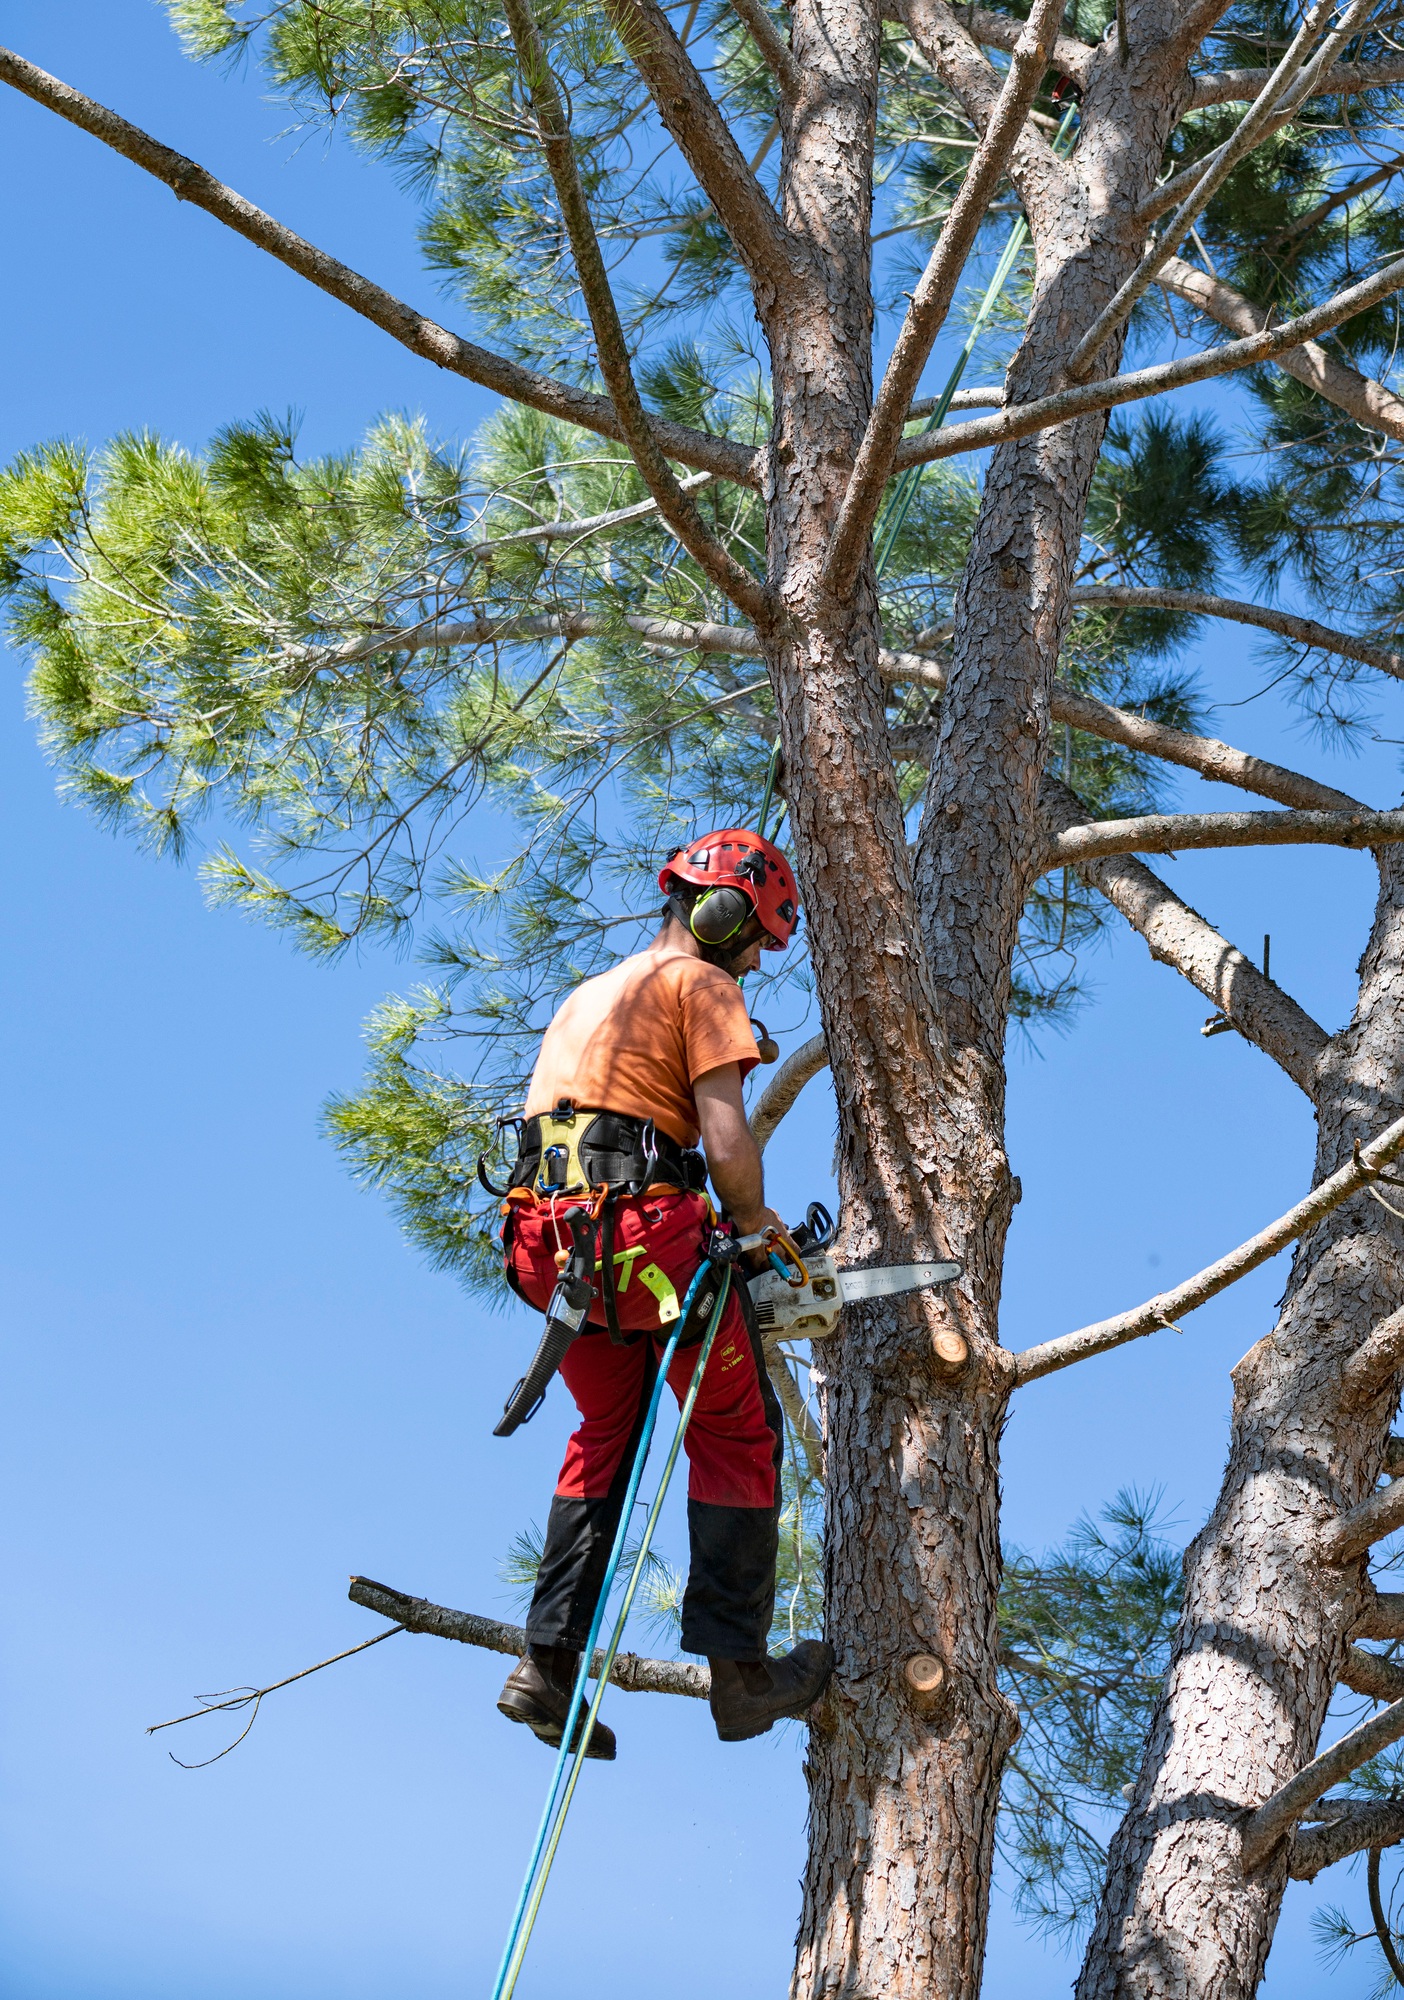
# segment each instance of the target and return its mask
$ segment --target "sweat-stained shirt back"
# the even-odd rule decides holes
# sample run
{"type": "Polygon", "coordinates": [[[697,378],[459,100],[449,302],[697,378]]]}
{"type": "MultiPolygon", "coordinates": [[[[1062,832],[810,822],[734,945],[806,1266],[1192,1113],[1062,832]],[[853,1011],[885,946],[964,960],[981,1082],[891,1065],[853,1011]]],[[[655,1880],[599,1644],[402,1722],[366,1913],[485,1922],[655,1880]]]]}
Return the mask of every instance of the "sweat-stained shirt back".
{"type": "Polygon", "coordinates": [[[683,954],[660,956],[645,951],[584,982],[564,1001],[545,1032],[525,1105],[527,1117],[550,1111],[564,1096],[580,1109],[606,1110],[654,1121],[661,1131],[685,1147],[697,1144],[700,1131],[692,1085],[697,1077],[726,1063],[738,1062],[743,1078],[758,1062],[757,1044],[740,987],[727,973],[703,960],[683,954]]]}

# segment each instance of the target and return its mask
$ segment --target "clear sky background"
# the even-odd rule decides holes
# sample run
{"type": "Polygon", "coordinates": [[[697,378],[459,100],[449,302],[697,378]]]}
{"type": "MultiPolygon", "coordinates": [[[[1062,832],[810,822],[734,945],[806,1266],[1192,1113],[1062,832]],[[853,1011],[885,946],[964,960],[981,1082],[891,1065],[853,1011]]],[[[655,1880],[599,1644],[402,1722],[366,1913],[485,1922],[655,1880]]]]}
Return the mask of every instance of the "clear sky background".
{"type": "MultiPolygon", "coordinates": [[[[219,1722],[148,1740],[142,1726],[183,1711],[194,1693],[278,1678],[378,1629],[343,1593],[352,1571],[464,1608],[515,1617],[497,1568],[513,1531],[544,1512],[568,1419],[562,1393],[509,1445],[489,1432],[534,1328],[525,1315],[492,1317],[407,1251],[379,1200],[355,1189],[317,1128],[322,1101],[359,1078],[364,1015],[413,970],[374,953],[328,971],[202,899],[194,873],[146,860],[59,802],[23,711],[22,663],[11,656],[0,692],[0,773],[11,939],[3,991],[4,1587],[0,1986],[7,2000],[361,2000],[487,1991],[550,1770],[549,1756],[494,1712],[503,1659],[409,1635],[272,1698],[245,1746],[212,1769],[188,1774],[167,1760],[219,1748],[219,1722]]],[[[197,447],[228,419],[296,406],[311,450],[349,445],[383,409],[421,410],[444,436],[465,436],[489,411],[485,395],[424,365],[85,137],[9,92],[0,93],[0,170],[7,193],[0,458],[44,437],[147,426],[197,447]]],[[[1096,993],[1069,1033],[1013,1058],[1010,1153],[1025,1190],[1011,1241],[1004,1337],[1018,1347],[1134,1303],[1240,1240],[1305,1191],[1312,1123],[1294,1087],[1237,1036],[1199,1037],[1207,1006],[1124,930],[1091,963],[1096,993]]],[[[699,1704],[611,1694],[620,1761],[588,1769],[520,1992],[772,1996],[786,1988],[805,1810],[797,1731],[726,1748],[699,1704]]],[[[10,0],[6,40],[195,157],[308,236],[432,311],[408,209],[385,174],[316,139],[297,143],[258,82],[190,66],[149,0],[10,0]]],[[[1222,1470],[1232,1362],[1270,1327],[1281,1262],[1165,1335],[1030,1388],[1016,1403],[1004,1454],[1008,1541],[1040,1549],[1125,1485],[1160,1489],[1182,1540],[1202,1522],[1222,1470]]],[[[1274,974],[1330,1029],[1346,1018],[1372,901],[1368,858],[1305,848],[1167,862],[1175,886],[1247,951],[1272,932],[1274,974]]],[[[1379,806],[1399,801],[1398,753],[1387,744],[1335,766],[1270,699],[1215,714],[1217,734],[1326,774],[1379,806]]],[[[998,1896],[986,1991],[995,2000],[1065,1992],[1077,1962],[1019,1925],[998,1896]]],[[[816,1082],[773,1146],[772,1194],[793,1214],[827,1186],[832,1107],[816,1082]]],[[[1320,1991],[1307,1919],[1318,1896],[1363,1908],[1363,1879],[1337,1872],[1291,1892],[1266,1982],[1272,2000],[1320,1991]]],[[[1251,696],[1263,677],[1249,637],[1221,628],[1200,649],[1205,681],[1226,704],[1251,696]]],[[[1185,802],[1241,804],[1190,780],[1185,802]]],[[[1337,1975],[1344,1992],[1367,1989],[1364,1964],[1337,1975]]]]}

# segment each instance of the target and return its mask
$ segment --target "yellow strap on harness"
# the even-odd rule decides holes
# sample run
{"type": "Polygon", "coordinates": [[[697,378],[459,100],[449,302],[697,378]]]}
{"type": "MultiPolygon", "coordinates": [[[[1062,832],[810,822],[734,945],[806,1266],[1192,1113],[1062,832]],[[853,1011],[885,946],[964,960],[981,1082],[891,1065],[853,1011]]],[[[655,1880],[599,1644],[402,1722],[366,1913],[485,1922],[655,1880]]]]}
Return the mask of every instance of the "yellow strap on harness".
{"type": "Polygon", "coordinates": [[[660,1324],[667,1324],[679,1317],[680,1307],[676,1290],[672,1282],[656,1264],[650,1263],[639,1271],[640,1282],[657,1298],[660,1324]]]}

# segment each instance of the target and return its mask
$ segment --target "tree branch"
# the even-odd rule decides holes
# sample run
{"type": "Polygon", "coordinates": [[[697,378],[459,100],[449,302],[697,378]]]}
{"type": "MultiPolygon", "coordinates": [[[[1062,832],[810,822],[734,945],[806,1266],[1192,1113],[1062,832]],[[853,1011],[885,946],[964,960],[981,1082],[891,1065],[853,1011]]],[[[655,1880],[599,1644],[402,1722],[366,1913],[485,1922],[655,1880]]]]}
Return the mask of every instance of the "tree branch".
{"type": "Polygon", "coordinates": [[[1159,853],[1283,844],[1330,844],[1353,848],[1373,847],[1404,840],[1404,810],[1379,812],[1363,809],[1352,812],[1308,812],[1161,814],[1083,824],[1057,834],[1049,850],[1047,866],[1078,865],[1086,860],[1126,853],[1159,853]]]}
{"type": "Polygon", "coordinates": [[[1387,1316],[1375,1327],[1347,1362],[1342,1372],[1340,1391],[1342,1405],[1347,1409],[1358,1408],[1371,1401],[1404,1363],[1404,1307],[1387,1316]]]}
{"type": "Polygon", "coordinates": [[[803,1044],[784,1061],[769,1082],[750,1114],[749,1122],[751,1133],[762,1153],[780,1123],[792,1108],[806,1084],[829,1064],[824,1036],[819,1033],[803,1044]]]}
{"type": "MultiPolygon", "coordinates": [[[[1276,359],[1277,366],[1353,417],[1365,428],[1379,431],[1404,442],[1404,402],[1382,383],[1364,375],[1336,357],[1315,341],[1307,341],[1276,359]]],[[[1240,337],[1261,331],[1268,324],[1269,314],[1226,283],[1175,257],[1159,273],[1158,282],[1240,337]]],[[[1398,664],[1385,670],[1400,673],[1398,664]]]]}
{"type": "MultiPolygon", "coordinates": [[[[377,326],[417,355],[503,396],[603,436],[625,443],[624,429],[609,398],[581,390],[514,363],[451,332],[299,236],[216,179],[202,167],[8,49],[0,48],[0,80],[98,139],[172,189],[177,198],[199,208],[377,326]]],[[[659,447],[681,462],[751,486],[760,483],[753,448],[669,421],[654,418],[650,424],[659,447]]]]}
{"type": "MultiPolygon", "coordinates": [[[[450,1639],[506,1655],[521,1656],[526,1652],[526,1633],[521,1627],[440,1606],[362,1577],[352,1576],[348,1593],[350,1600],[393,1621],[405,1629],[450,1639]]],[[[627,1692],[654,1692],[706,1699],[710,1691],[710,1676],[707,1667],[686,1663],[657,1660],[623,1653],[617,1657],[608,1681],[627,1692]]],[[[597,1677],[604,1655],[597,1650],[591,1662],[592,1676],[597,1677]]]]}
{"type": "Polygon", "coordinates": [[[1369,1182],[1373,1172],[1404,1151],[1404,1117],[1393,1122],[1349,1164],[1318,1184],[1307,1197],[1258,1234],[1178,1286],[1130,1311],[1015,1355],[1017,1386],[1165,1327],[1225,1289],[1303,1235],[1369,1182]]]}
{"type": "Polygon", "coordinates": [[[1200,591],[1124,585],[1087,585],[1075,587],[1071,594],[1074,605],[1161,609],[1219,618],[1256,627],[1319,650],[1329,651],[1404,680],[1404,654],[1289,612],[1200,591]]]}
{"type": "Polygon", "coordinates": [[[1404,1638],[1404,1593],[1373,1592],[1369,1604],[1351,1630],[1352,1639],[1393,1640],[1404,1638]]]}
{"type": "Polygon", "coordinates": [[[1199,216],[1239,162],[1266,139],[1274,112],[1292,110],[1309,95],[1313,83],[1376,5],[1376,0],[1352,0],[1339,22],[1313,54],[1311,49],[1336,0],[1315,0],[1286,51],[1239,124],[1208,161],[1159,239],[1096,317],[1069,357],[1067,372],[1075,381],[1086,378],[1099,351],[1114,331],[1123,324],[1165,263],[1178,251],[1199,216]]]}
{"type": "Polygon", "coordinates": [[[1404,1736],[1404,1699],[1358,1726],[1286,1783],[1249,1816],[1243,1832],[1242,1864],[1245,1875],[1259,1865],[1325,1791],[1404,1736]]]}
{"type": "Polygon", "coordinates": [[[733,243],[757,290],[757,309],[764,321],[769,297],[789,297],[804,278],[809,264],[802,247],[786,228],[745,159],[695,65],[656,0],[607,0],[606,11],[652,97],[661,121],[683,155],[733,243]]]}
{"type": "Polygon", "coordinates": [[[1338,1567],[1352,1561],[1404,1524],[1404,1480],[1396,1479],[1342,1516],[1322,1533],[1319,1545],[1320,1560],[1330,1566],[1338,1567]]]}
{"type": "MultiPolygon", "coordinates": [[[[1023,19],[980,8],[961,7],[960,19],[978,43],[1013,53],[1024,26],[1023,19]]],[[[1050,52],[1051,65],[1081,85],[1085,83],[1097,51],[1089,44],[1069,36],[1057,35],[1050,52]]]]}
{"type": "Polygon", "coordinates": [[[1367,1802],[1323,1800],[1310,1817],[1315,1818],[1318,1810],[1325,1818],[1325,1808],[1335,1807],[1326,1823],[1307,1832],[1297,1829],[1292,1843],[1289,1874],[1293,1879],[1310,1881],[1325,1868],[1362,1851],[1392,1847],[1404,1839],[1404,1803],[1391,1801],[1367,1802]]]}
{"type": "Polygon", "coordinates": [[[729,0],[733,11],[745,26],[781,92],[790,100],[797,98],[802,88],[803,78],[790,46],[781,35],[762,0],[729,0]]]}
{"type": "Polygon", "coordinates": [[[1404,1666],[1352,1644],[1348,1651],[1338,1678],[1342,1685],[1377,1702],[1387,1702],[1404,1698],[1404,1666]]]}
{"type": "MultiPolygon", "coordinates": [[[[1329,1039],[1324,1030],[1286,993],[1225,940],[1220,933],[1138,860],[1116,857],[1083,864],[1078,871],[1084,880],[1106,897],[1144,939],[1153,958],[1170,965],[1220,1009],[1240,1032],[1274,1061],[1314,1100],[1317,1062],[1329,1039]]],[[[1049,827],[1065,829],[1073,815],[1081,821],[1086,811],[1074,794],[1052,777],[1045,777],[1041,799],[1049,827]]]]}
{"type": "Polygon", "coordinates": [[[821,1482],[824,1476],[824,1455],[823,1440],[810,1412],[793,1379],[785,1355],[772,1351],[767,1357],[767,1370],[788,1421],[803,1452],[811,1475],[821,1482]]]}
{"type": "Polygon", "coordinates": [[[1009,405],[1000,413],[903,440],[894,457],[894,471],[1014,440],[1097,411],[1140,400],[1270,360],[1333,328],[1404,287],[1404,259],[1397,259],[1373,275],[1304,313],[1256,335],[1174,361],[1063,390],[1024,404],[1009,405]]]}
{"type": "Polygon", "coordinates": [[[996,188],[1003,177],[1042,78],[1065,0],[1035,0],[985,129],[913,295],[887,366],[834,528],[826,562],[824,584],[837,598],[849,595],[861,565],[915,391],[937,335],[945,322],[957,285],[996,188]]]}
{"type": "Polygon", "coordinates": [[[529,0],[504,0],[520,70],[528,90],[540,140],[568,234],[577,275],[591,321],[599,366],[632,454],[664,520],[716,587],[760,624],[773,616],[770,592],[711,534],[691,497],[684,492],[655,439],[633,376],[631,359],[582,184],[567,118],[529,0]]]}
{"type": "MultiPolygon", "coordinates": [[[[1336,64],[1324,72],[1313,84],[1308,96],[1351,95],[1404,82],[1404,58],[1397,57],[1365,64],[1336,64]]],[[[1247,68],[1195,76],[1194,93],[1187,110],[1194,110],[1222,103],[1254,100],[1260,95],[1273,71],[1263,68],[1247,68]]]]}

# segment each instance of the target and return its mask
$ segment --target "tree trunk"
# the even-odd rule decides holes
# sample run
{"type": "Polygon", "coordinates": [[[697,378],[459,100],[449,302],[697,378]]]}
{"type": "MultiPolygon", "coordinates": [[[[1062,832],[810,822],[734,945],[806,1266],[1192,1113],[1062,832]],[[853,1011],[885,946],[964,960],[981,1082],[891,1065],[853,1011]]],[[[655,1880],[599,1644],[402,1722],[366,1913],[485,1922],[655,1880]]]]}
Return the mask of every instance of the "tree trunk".
{"type": "MultiPolygon", "coordinates": [[[[1339,1374],[1347,1357],[1404,1293],[1404,1228],[1366,1194],[1349,1201],[1299,1247],[1278,1324],[1237,1366],[1229,1459],[1219,1502],[1186,1556],[1186,1598],[1170,1669],[1132,1805],[1115,1838],[1104,1899],[1077,1989],[1078,2000],[1194,1994],[1196,2000],[1247,2000],[1262,1976],[1289,1868],[1285,1844],[1245,1878],[1240,1852],[1241,1820],[1312,1758],[1362,1598],[1365,1558],[1338,1571],[1314,1561],[1320,1530],[1374,1489],[1398,1393],[1396,1377],[1364,1409],[1342,1409],[1339,1374]]],[[[1391,849],[1380,854],[1381,888],[1354,1018],[1319,1060],[1317,1178],[1338,1166],[1397,1111],[1404,1088],[1404,858],[1391,849]]]]}

